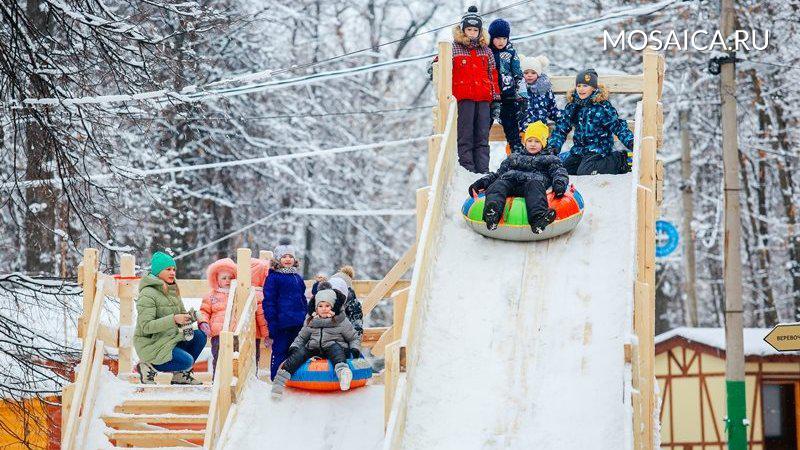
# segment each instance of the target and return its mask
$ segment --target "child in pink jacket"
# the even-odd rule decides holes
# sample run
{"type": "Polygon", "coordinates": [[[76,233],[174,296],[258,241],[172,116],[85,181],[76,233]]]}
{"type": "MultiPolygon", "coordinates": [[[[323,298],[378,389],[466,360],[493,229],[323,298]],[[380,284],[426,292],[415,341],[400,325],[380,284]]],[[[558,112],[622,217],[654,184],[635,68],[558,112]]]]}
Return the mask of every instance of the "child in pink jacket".
{"type": "MultiPolygon", "coordinates": [[[[231,281],[236,278],[237,267],[235,262],[228,257],[214,262],[207,269],[207,278],[211,291],[203,299],[200,310],[204,317],[199,326],[200,330],[211,338],[211,347],[214,371],[217,366],[219,347],[219,336],[223,329],[228,298],[230,291],[231,281]]],[[[266,334],[266,324],[261,309],[256,307],[256,330],[257,338],[266,334]]],[[[256,339],[256,350],[260,345],[260,339],[256,339]]],[[[235,323],[231,324],[231,329],[235,328],[235,323]]],[[[259,354],[257,349],[257,359],[259,354]]]]}

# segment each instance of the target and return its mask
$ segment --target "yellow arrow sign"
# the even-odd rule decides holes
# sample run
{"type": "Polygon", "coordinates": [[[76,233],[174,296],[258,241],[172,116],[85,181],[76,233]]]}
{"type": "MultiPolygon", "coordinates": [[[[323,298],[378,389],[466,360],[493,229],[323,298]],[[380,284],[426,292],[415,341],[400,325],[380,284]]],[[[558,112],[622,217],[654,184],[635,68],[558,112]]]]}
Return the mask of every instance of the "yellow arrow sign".
{"type": "Polygon", "coordinates": [[[800,350],[800,323],[793,323],[789,324],[777,324],[763,339],[778,351],[796,351],[800,350]]]}

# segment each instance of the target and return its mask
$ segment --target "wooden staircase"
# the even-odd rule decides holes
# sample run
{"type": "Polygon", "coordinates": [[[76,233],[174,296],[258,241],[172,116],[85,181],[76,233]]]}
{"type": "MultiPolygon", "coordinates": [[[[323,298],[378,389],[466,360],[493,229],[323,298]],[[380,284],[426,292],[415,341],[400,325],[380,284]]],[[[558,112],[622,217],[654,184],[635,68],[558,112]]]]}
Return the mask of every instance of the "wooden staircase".
{"type": "Polygon", "coordinates": [[[211,386],[199,386],[140,385],[132,397],[115,407],[113,414],[105,415],[101,417],[107,427],[106,434],[114,446],[101,449],[103,450],[125,448],[161,448],[184,449],[202,447],[211,399],[211,386]]]}

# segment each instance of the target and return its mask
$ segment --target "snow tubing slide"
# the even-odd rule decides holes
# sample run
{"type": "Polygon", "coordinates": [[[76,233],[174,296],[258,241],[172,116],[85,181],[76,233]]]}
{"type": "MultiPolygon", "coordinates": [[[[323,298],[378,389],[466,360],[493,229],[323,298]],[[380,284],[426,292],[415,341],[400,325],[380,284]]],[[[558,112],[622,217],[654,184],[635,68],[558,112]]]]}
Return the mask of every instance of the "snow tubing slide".
{"type": "Polygon", "coordinates": [[[485,198],[483,192],[475,198],[471,197],[464,202],[462,209],[462,213],[465,219],[474,231],[487,237],[510,241],[528,241],[545,240],[569,232],[577,226],[583,216],[584,204],[583,198],[572,184],[562,198],[556,198],[552,192],[548,192],[547,197],[549,208],[556,210],[556,218],[554,222],[546,227],[542,233],[534,234],[531,229],[527,217],[525,201],[522,197],[509,197],[506,202],[505,209],[499,225],[495,230],[488,230],[482,218],[485,198]]]}
{"type": "MultiPolygon", "coordinates": [[[[309,359],[295,372],[287,383],[287,386],[305,390],[320,391],[340,391],[339,381],[335,373],[333,365],[326,359],[309,359]]],[[[362,387],[372,375],[372,368],[367,360],[363,358],[348,359],[347,362],[353,374],[353,378],[351,382],[351,388],[362,387]]]]}

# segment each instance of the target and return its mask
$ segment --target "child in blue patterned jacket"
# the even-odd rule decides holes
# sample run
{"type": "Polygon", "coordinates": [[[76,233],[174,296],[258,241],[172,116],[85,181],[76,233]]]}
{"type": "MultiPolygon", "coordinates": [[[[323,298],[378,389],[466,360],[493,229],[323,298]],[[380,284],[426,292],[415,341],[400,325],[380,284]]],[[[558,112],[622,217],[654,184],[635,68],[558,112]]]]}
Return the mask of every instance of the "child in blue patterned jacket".
{"type": "Polygon", "coordinates": [[[497,81],[500,94],[500,100],[493,101],[491,105],[491,113],[492,121],[498,120],[502,126],[509,145],[514,152],[526,152],[520,138],[519,117],[524,115],[527,108],[527,100],[528,94],[523,77],[519,56],[510,41],[510,24],[502,19],[496,19],[489,26],[490,43],[489,47],[492,51],[497,69],[497,81]]]}
{"type": "Polygon", "coordinates": [[[530,124],[540,121],[546,124],[549,122],[556,123],[561,116],[561,111],[557,108],[555,97],[552,91],[552,85],[546,73],[549,64],[549,60],[545,55],[531,56],[528,57],[520,55],[521,67],[523,72],[528,94],[528,105],[526,113],[520,117],[520,129],[525,131],[530,124]]]}

